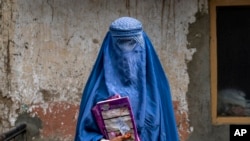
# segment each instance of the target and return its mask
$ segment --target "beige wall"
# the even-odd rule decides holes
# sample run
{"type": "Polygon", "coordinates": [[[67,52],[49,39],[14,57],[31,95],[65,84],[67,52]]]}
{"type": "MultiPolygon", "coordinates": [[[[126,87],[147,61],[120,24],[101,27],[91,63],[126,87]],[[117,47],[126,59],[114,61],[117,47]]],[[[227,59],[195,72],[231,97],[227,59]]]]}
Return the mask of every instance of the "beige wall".
{"type": "Polygon", "coordinates": [[[59,127],[57,132],[61,132],[70,140],[74,133],[74,129],[78,108],[80,102],[82,91],[98,53],[103,39],[111,22],[121,16],[131,16],[140,20],[144,24],[144,29],[151,39],[157,51],[163,66],[169,78],[172,90],[172,95],[182,140],[186,139],[192,128],[189,124],[188,111],[188,106],[186,98],[186,94],[188,90],[189,78],[187,71],[187,63],[192,60],[192,56],[196,52],[196,48],[187,48],[188,43],[187,38],[189,24],[196,21],[195,14],[200,11],[207,13],[208,5],[206,0],[131,0],[41,0],[37,1],[31,0],[0,0],[0,57],[0,112],[0,132],[6,131],[14,125],[19,116],[23,113],[30,113],[31,117],[36,116],[42,120],[43,128],[40,135],[45,137],[52,136],[60,136],[60,133],[51,133],[49,129],[54,128],[49,122],[55,122],[57,115],[60,123],[53,126],[59,127]],[[67,123],[65,116],[70,116],[73,124],[67,123]],[[69,125],[71,125],[71,131],[66,132],[63,127],[69,125]],[[49,119],[52,115],[55,119],[49,119]]]}

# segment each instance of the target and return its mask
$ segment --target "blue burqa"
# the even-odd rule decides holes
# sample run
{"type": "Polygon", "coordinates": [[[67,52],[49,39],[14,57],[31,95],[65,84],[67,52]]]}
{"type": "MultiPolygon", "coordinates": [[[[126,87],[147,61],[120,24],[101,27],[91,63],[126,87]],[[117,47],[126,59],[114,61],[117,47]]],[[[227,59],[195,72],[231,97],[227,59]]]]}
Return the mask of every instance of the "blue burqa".
{"type": "Polygon", "coordinates": [[[98,101],[105,100],[114,95],[119,94],[122,96],[129,96],[134,115],[138,133],[141,141],[178,141],[178,135],[173,108],[169,83],[151,42],[145,32],[143,31],[141,22],[131,17],[123,17],[114,21],[110,26],[109,31],[106,36],[101,47],[100,51],[92,71],[86,84],[82,97],[76,131],[75,141],[97,141],[103,138],[103,137],[99,129],[91,112],[91,109],[98,101]]]}

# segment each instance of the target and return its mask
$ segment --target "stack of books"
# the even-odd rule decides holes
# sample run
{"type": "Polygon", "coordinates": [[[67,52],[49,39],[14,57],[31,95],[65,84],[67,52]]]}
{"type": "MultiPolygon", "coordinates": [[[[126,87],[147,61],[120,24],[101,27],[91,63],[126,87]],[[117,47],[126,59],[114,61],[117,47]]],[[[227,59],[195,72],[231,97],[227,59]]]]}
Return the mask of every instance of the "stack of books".
{"type": "Polygon", "coordinates": [[[129,99],[129,97],[125,97],[115,96],[111,98],[103,101],[98,102],[92,109],[92,112],[96,120],[96,122],[101,132],[106,139],[112,139],[118,136],[125,135],[126,137],[126,141],[140,141],[137,132],[137,130],[134,118],[129,99]]]}

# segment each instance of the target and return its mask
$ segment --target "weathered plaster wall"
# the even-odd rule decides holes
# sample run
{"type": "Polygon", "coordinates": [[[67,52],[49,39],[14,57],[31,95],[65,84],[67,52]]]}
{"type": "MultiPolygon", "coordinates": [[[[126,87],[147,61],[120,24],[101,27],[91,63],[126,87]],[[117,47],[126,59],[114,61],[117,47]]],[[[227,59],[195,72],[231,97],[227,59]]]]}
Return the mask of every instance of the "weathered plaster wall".
{"type": "Polygon", "coordinates": [[[194,129],[193,133],[189,137],[188,141],[200,141],[202,138],[202,141],[229,141],[229,127],[225,125],[215,126],[212,125],[211,114],[211,107],[210,84],[210,56],[209,51],[210,53],[209,46],[209,16],[207,13],[199,12],[195,15],[197,20],[189,26],[189,33],[187,38],[189,42],[188,48],[196,48],[197,52],[193,56],[193,60],[188,63],[188,73],[190,77],[190,82],[188,88],[187,97],[189,113],[190,125],[192,125],[194,129]]]}
{"type": "Polygon", "coordinates": [[[30,133],[34,138],[61,140],[72,140],[74,133],[75,124],[79,105],[83,88],[86,82],[99,50],[103,39],[111,22],[121,16],[131,16],[140,20],[143,24],[157,51],[163,66],[166,71],[171,84],[173,101],[181,140],[186,140],[193,129],[190,123],[188,104],[186,94],[188,92],[189,78],[187,63],[191,61],[194,53],[197,52],[196,47],[188,47],[187,35],[189,32],[189,24],[196,21],[195,13],[199,12],[208,13],[208,5],[206,0],[137,0],[70,0],[42,0],[38,1],[24,0],[0,0],[0,52],[1,56],[0,60],[0,111],[0,132],[5,131],[22,121],[34,121],[28,126],[32,129],[35,128],[40,130],[30,133]]]}

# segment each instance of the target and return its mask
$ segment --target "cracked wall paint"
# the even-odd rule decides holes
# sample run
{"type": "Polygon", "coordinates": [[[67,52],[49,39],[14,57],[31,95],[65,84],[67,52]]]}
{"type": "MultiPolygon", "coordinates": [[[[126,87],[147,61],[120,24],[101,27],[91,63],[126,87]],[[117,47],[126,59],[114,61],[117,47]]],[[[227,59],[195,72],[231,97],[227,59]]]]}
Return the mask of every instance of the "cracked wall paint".
{"type": "MultiPolygon", "coordinates": [[[[86,82],[110,23],[115,19],[121,16],[132,16],[138,18],[144,24],[144,29],[151,39],[157,51],[171,84],[173,101],[179,104],[175,108],[178,118],[184,120],[179,125],[185,125],[184,132],[190,133],[187,114],[188,108],[186,97],[186,93],[188,89],[189,79],[187,71],[187,62],[191,61],[196,48],[187,48],[187,37],[189,24],[195,22],[195,14],[199,11],[207,12],[207,4],[206,0],[191,0],[187,1],[183,0],[157,1],[149,0],[139,1],[141,0],[132,1],[128,0],[124,1],[117,0],[111,1],[105,0],[101,1],[93,0],[84,1],[78,0],[69,1],[51,0],[43,0],[30,2],[29,0],[23,0],[13,1],[1,0],[1,22],[5,24],[1,28],[1,47],[1,71],[0,77],[2,78],[1,85],[0,108],[4,111],[1,115],[1,122],[0,131],[5,131],[14,125],[17,118],[20,113],[26,112],[31,113],[34,117],[35,109],[43,110],[46,113],[52,103],[62,102],[67,104],[78,105],[80,102],[82,90],[86,82]]],[[[186,140],[184,136],[182,140],[186,140]]]]}

